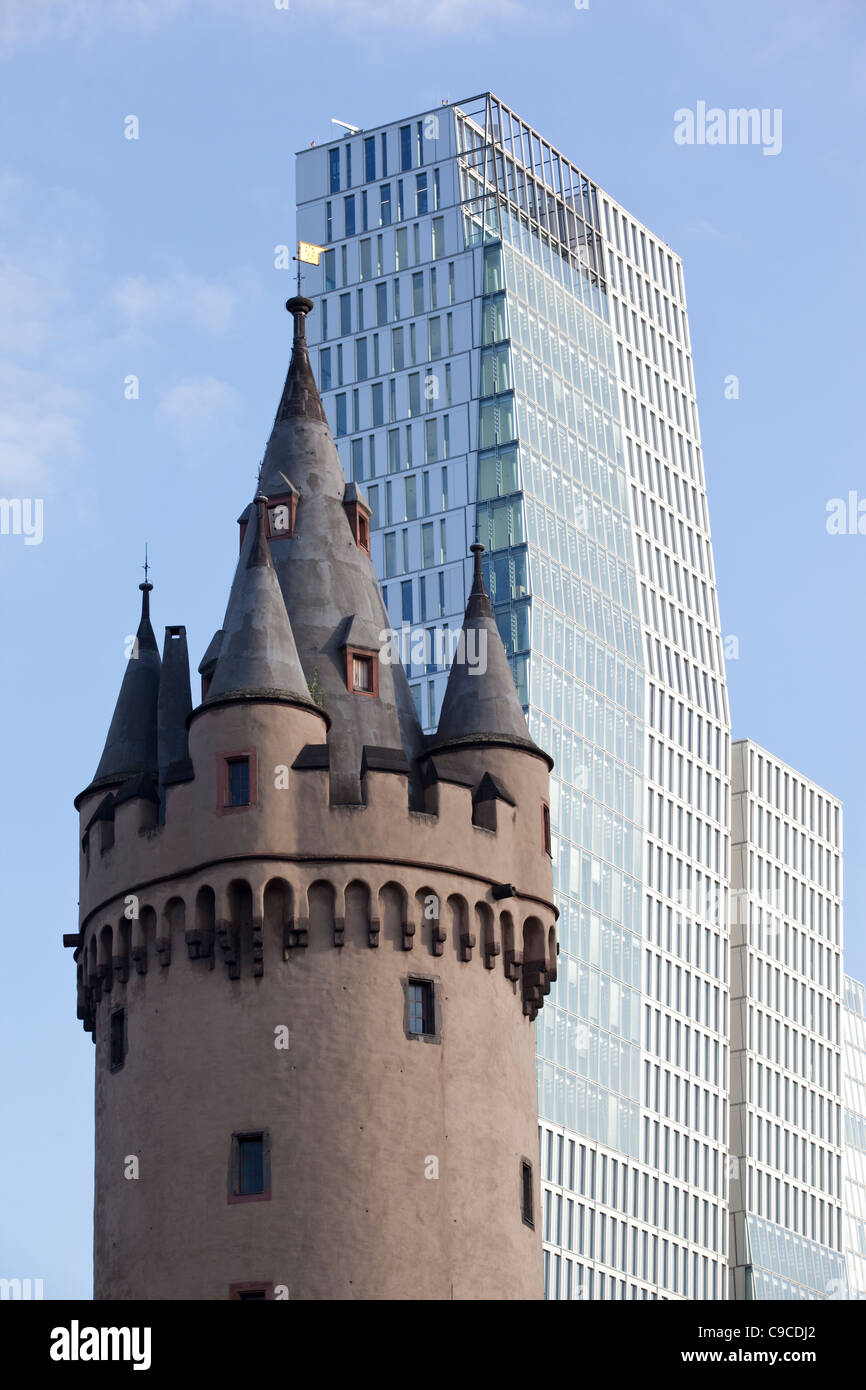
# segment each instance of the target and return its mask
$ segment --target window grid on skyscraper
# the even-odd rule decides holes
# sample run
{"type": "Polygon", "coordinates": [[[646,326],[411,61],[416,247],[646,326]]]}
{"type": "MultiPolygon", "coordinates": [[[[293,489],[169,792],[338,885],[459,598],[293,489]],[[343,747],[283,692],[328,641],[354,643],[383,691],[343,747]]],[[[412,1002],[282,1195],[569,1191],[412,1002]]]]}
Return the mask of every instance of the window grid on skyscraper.
{"type": "MultiPolygon", "coordinates": [[[[467,594],[467,550],[478,528],[494,610],[536,738],[555,756],[550,816],[563,944],[559,975],[538,1030],[542,1131],[575,1146],[575,1173],[555,1188],[542,1165],[542,1187],[552,1200],[545,1259],[549,1297],[725,1297],[728,1048],[729,723],[681,271],[677,258],[501,102],[488,95],[436,111],[438,135],[418,148],[418,118],[386,127],[406,186],[390,199],[396,225],[383,227],[382,273],[393,334],[383,341],[381,371],[396,376],[401,471],[413,477],[429,466],[423,421],[448,419],[447,565],[439,570],[438,614],[431,609],[442,538],[432,526],[435,490],[423,476],[417,518],[406,518],[409,573],[420,575],[420,613],[457,626],[467,594]],[[416,201],[415,173],[438,169],[428,188],[428,213],[416,201]],[[445,262],[449,321],[436,333],[429,321],[445,301],[445,262]],[[436,304],[428,271],[438,268],[436,304]]],[[[299,155],[299,234],[317,242],[324,236],[328,157],[315,149],[299,155]]],[[[397,503],[381,506],[379,477],[366,484],[375,495],[373,558],[380,571],[398,574],[397,503]]],[[[358,236],[348,243],[348,286],[361,283],[368,325],[383,313],[358,236]]],[[[428,727],[435,724],[446,674],[411,668],[414,695],[428,727]]],[[[383,474],[397,461],[384,438],[376,456],[383,474]]],[[[400,627],[400,586],[391,584],[391,625],[400,627]]],[[[337,442],[349,470],[349,442],[337,442]]],[[[324,400],[333,422],[334,388],[324,400]]]]}

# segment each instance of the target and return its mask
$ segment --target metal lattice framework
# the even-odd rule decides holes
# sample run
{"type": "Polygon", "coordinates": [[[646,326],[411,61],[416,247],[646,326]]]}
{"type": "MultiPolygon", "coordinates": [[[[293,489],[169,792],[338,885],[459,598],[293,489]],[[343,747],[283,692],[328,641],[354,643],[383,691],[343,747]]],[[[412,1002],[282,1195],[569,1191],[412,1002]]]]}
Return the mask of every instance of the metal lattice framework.
{"type": "Polygon", "coordinates": [[[592,284],[604,288],[603,267],[597,187],[575,166],[494,95],[488,92],[455,105],[457,148],[468,243],[501,238],[500,216],[504,210],[535,230],[576,269],[587,275],[592,284]]]}

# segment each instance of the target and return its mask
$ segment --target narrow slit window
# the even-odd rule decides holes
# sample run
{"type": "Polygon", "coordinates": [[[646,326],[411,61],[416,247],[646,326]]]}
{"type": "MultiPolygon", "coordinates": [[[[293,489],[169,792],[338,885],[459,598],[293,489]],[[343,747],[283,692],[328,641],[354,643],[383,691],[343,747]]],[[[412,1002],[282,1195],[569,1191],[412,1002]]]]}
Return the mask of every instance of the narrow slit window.
{"type": "Polygon", "coordinates": [[[542,844],[543,852],[549,856],[552,856],[551,824],[550,819],[550,809],[548,804],[542,803],[542,844]]]}
{"type": "Polygon", "coordinates": [[[110,1015],[109,1030],[109,1066],[111,1071],[119,1070],[124,1065],[126,1047],[125,1042],[126,1026],[125,1009],[115,1009],[110,1015]]]}
{"type": "Polygon", "coordinates": [[[532,1166],[530,1162],[523,1160],[521,1166],[521,1189],[522,1219],[528,1226],[535,1227],[534,1217],[533,1183],[532,1166]]]}
{"type": "Polygon", "coordinates": [[[255,1195],[264,1191],[264,1168],[263,1135],[243,1136],[239,1141],[239,1174],[238,1195],[255,1195]]]}

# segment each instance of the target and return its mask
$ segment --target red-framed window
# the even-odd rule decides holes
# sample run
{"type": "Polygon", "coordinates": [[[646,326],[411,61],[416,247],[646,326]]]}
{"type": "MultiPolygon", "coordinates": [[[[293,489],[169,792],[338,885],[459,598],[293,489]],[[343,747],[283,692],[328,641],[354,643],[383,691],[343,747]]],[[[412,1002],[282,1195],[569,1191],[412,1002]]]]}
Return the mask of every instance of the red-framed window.
{"type": "Polygon", "coordinates": [[[378,653],[355,647],[347,646],[346,651],[346,682],[350,692],[369,697],[378,697],[379,692],[378,675],[379,658],[378,653]]]}
{"type": "Polygon", "coordinates": [[[370,513],[368,509],[357,502],[353,501],[344,504],[346,513],[357,545],[369,555],[370,551],[370,513]]]}
{"type": "Polygon", "coordinates": [[[218,762],[218,803],[217,808],[220,813],[227,813],[245,810],[257,802],[257,760],[255,752],[250,750],[239,750],[220,755],[218,762]]]}
{"type": "Polygon", "coordinates": [[[269,540],[291,538],[294,534],[297,504],[297,494],[286,494],[278,497],[269,498],[266,510],[269,540]]]}

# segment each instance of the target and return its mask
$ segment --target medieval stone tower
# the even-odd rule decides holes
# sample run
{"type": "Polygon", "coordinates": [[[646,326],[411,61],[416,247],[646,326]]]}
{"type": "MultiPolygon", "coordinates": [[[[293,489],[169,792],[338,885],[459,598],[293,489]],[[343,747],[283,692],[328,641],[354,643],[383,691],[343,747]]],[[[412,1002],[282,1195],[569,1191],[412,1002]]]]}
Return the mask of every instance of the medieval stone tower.
{"type": "Polygon", "coordinates": [[[480,546],[463,628],[487,662],[453,664],[436,735],[423,736],[403,668],[380,658],[387,618],[369,554],[369,514],[362,492],[345,478],[312,374],[304,334],[311,302],[298,296],[287,304],[294,318],[294,350],[254,501],[241,518],[240,555],[224,618],[201,663],[201,701],[193,707],[184,627],[168,626],[160,660],[144,583],[141,622],[96,775],[75,802],[80,813],[80,928],[67,938],[77,962],[78,1012],[96,1045],[95,1296],[99,1299],[533,1299],[541,1297],[534,1020],[557,969],[547,808],[549,760],[530,740],[482,579],[480,546]]]}

